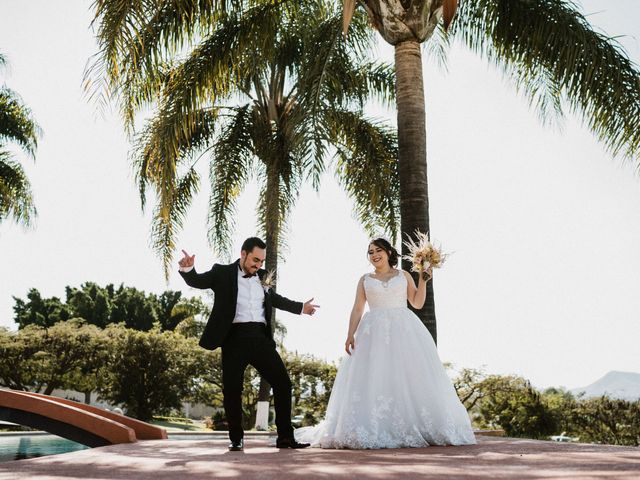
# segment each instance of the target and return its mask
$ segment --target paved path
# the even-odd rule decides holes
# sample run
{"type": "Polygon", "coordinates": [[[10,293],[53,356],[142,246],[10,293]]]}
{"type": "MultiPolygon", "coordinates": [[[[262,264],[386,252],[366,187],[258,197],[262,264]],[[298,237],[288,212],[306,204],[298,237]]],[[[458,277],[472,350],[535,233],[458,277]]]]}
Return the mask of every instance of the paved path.
{"type": "Polygon", "coordinates": [[[0,463],[0,480],[11,479],[111,479],[196,480],[214,478],[284,480],[297,478],[312,479],[338,478],[343,479],[429,478],[438,479],[524,479],[545,478],[599,479],[603,478],[640,479],[640,448],[572,444],[478,436],[478,445],[462,447],[432,447],[420,449],[376,450],[278,450],[272,446],[273,438],[258,437],[248,438],[244,452],[228,452],[226,439],[140,441],[134,444],[114,445],[47,457],[0,463]]]}

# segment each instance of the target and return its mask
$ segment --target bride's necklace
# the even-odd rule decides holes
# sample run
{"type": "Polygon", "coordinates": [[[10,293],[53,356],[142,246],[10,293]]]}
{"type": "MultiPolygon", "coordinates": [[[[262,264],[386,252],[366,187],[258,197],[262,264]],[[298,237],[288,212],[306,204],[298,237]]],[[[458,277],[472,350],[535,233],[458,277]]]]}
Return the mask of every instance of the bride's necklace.
{"type": "MultiPolygon", "coordinates": [[[[385,280],[377,279],[381,284],[384,289],[388,288],[389,283],[391,279],[392,279],[397,275],[392,275],[385,280]]],[[[389,272],[387,273],[389,273],[393,270],[389,270],[389,272]]]]}

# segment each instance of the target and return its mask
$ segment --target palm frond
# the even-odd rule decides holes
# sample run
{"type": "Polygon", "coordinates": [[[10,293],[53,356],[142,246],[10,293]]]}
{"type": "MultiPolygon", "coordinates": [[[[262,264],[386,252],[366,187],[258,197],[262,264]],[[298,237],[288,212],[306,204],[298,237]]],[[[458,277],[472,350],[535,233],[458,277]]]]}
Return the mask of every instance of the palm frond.
{"type": "Polygon", "coordinates": [[[395,107],[395,68],[391,64],[375,61],[361,61],[356,63],[346,62],[342,55],[335,55],[327,68],[331,73],[325,76],[323,86],[325,90],[322,95],[325,102],[332,102],[341,107],[347,107],[351,106],[362,109],[368,100],[374,100],[386,107],[395,107]]]}
{"type": "Polygon", "coordinates": [[[287,217],[298,196],[300,185],[303,179],[304,162],[307,154],[307,146],[298,124],[299,116],[296,112],[296,106],[292,106],[286,97],[281,97],[283,85],[279,82],[277,74],[271,78],[272,88],[269,89],[269,98],[264,100],[275,105],[275,118],[270,114],[265,104],[254,104],[251,131],[252,143],[255,157],[262,165],[258,172],[258,179],[262,186],[257,212],[259,231],[271,242],[276,240],[279,248],[286,248],[285,235],[287,217]],[[273,83],[279,84],[273,89],[273,83]]]}
{"type": "Polygon", "coordinates": [[[144,23],[145,17],[148,13],[148,8],[153,6],[143,0],[134,0],[127,2],[114,2],[107,0],[97,0],[91,5],[95,13],[91,26],[95,29],[99,50],[89,61],[85,70],[83,84],[91,99],[104,103],[117,96],[120,81],[126,69],[122,64],[126,60],[128,51],[135,42],[136,35],[144,23]]]}
{"type": "Polygon", "coordinates": [[[513,65],[513,71],[518,79],[518,87],[528,98],[529,106],[533,108],[537,113],[542,124],[560,124],[565,115],[563,103],[562,87],[549,78],[549,73],[545,71],[533,76],[528,74],[528,72],[519,72],[522,66],[518,65],[513,65]]]}
{"type": "MultiPolygon", "coordinates": [[[[261,187],[259,199],[256,211],[256,215],[258,226],[258,234],[266,239],[277,239],[277,246],[279,251],[287,247],[286,241],[287,221],[290,211],[297,197],[297,191],[295,195],[287,194],[282,181],[278,176],[276,171],[267,171],[261,168],[259,178],[261,187]]],[[[267,244],[267,248],[271,247],[267,244]]]]}
{"type": "Polygon", "coordinates": [[[161,59],[165,59],[179,52],[181,48],[188,44],[192,44],[200,37],[207,34],[220,18],[230,11],[242,10],[244,2],[240,0],[165,0],[156,2],[156,8],[148,9],[144,21],[144,28],[136,33],[135,42],[130,45],[128,53],[131,69],[144,68],[146,72],[150,72],[154,65],[161,59]]]}
{"type": "MultiPolygon", "coordinates": [[[[190,0],[149,1],[135,0],[128,2],[114,2],[106,0],[96,0],[92,6],[95,13],[92,25],[96,30],[99,50],[92,58],[85,70],[85,87],[91,97],[102,100],[116,98],[121,94],[124,103],[122,109],[127,124],[132,123],[128,101],[132,100],[133,85],[138,85],[137,92],[146,91],[142,86],[158,86],[160,82],[154,81],[157,72],[154,67],[163,63],[168,53],[164,47],[168,47],[173,52],[177,46],[168,40],[181,35],[184,30],[190,36],[193,26],[192,21],[209,11],[214,11],[217,5],[225,2],[190,0]]],[[[154,88],[147,88],[147,93],[154,88]]],[[[150,101],[148,95],[145,100],[150,101]]]]}
{"type": "MultiPolygon", "coordinates": [[[[146,187],[151,184],[156,187],[156,191],[159,195],[158,202],[166,212],[168,208],[175,182],[175,175],[182,164],[191,159],[196,155],[201,155],[211,144],[219,114],[219,108],[208,108],[198,110],[190,114],[193,119],[194,128],[183,132],[177,140],[167,145],[169,139],[176,129],[169,118],[158,113],[150,119],[134,140],[134,146],[131,157],[135,179],[138,184],[143,211],[146,203],[146,187]]],[[[190,168],[194,166],[193,161],[190,168]]]]}
{"type": "Polygon", "coordinates": [[[612,154],[631,159],[640,157],[640,73],[618,42],[594,30],[574,2],[566,0],[467,0],[461,4],[453,30],[472,50],[479,53],[514,78],[517,86],[535,103],[553,106],[556,110],[560,95],[612,154]]]}
{"type": "Polygon", "coordinates": [[[302,159],[295,156],[294,149],[285,147],[279,150],[280,158],[265,159],[261,159],[264,166],[260,171],[259,178],[261,182],[261,193],[257,209],[258,227],[261,234],[268,238],[276,237],[278,241],[278,249],[287,249],[286,237],[287,223],[291,210],[298,198],[303,177],[302,165],[302,159]],[[276,231],[276,235],[268,234],[276,231]]]}
{"type": "Polygon", "coordinates": [[[373,234],[382,227],[395,241],[397,237],[400,217],[397,136],[394,130],[384,125],[365,118],[357,113],[346,111],[332,111],[326,117],[334,136],[341,139],[336,145],[337,151],[336,171],[338,180],[355,204],[355,215],[369,233],[373,234]]]}
{"type": "Polygon", "coordinates": [[[0,221],[10,217],[17,223],[27,226],[31,225],[37,214],[34,204],[29,181],[21,165],[10,158],[11,154],[6,151],[0,150],[0,221]]]}
{"type": "MultiPolygon", "coordinates": [[[[167,131],[164,143],[168,151],[176,151],[185,138],[191,136],[191,131],[197,128],[197,118],[192,112],[206,107],[212,103],[224,101],[233,93],[238,91],[239,84],[243,84],[248,70],[245,63],[265,62],[254,52],[257,36],[262,34],[260,22],[272,22],[272,28],[277,28],[277,13],[274,9],[261,6],[241,15],[236,13],[227,15],[219,20],[217,30],[197,46],[183,62],[168,71],[161,92],[162,101],[159,110],[158,116],[164,118],[163,124],[168,127],[172,125],[172,131],[167,131]]],[[[141,105],[134,105],[134,111],[141,105]]]]}
{"type": "MultiPolygon", "coordinates": [[[[95,14],[93,24],[97,30],[99,50],[85,69],[85,88],[94,100],[107,102],[117,100],[127,128],[133,132],[135,112],[150,105],[165,83],[163,74],[184,50],[188,50],[196,43],[204,38],[226,18],[243,16],[252,12],[261,13],[266,21],[273,11],[296,10],[297,1],[289,0],[254,0],[250,2],[239,0],[166,0],[122,2],[112,2],[105,0],[97,0],[94,4],[95,14]]],[[[259,30],[261,18],[253,17],[255,30],[259,30]]],[[[255,37],[249,37],[245,43],[252,41],[255,37]]]]}
{"type": "Polygon", "coordinates": [[[235,226],[234,218],[236,201],[249,178],[252,176],[253,150],[250,133],[251,127],[251,115],[250,104],[237,108],[235,115],[222,127],[211,150],[212,158],[210,166],[210,177],[211,191],[209,203],[208,230],[209,242],[217,255],[224,256],[230,256],[231,236],[235,226]]]}
{"type": "Polygon", "coordinates": [[[423,50],[428,58],[433,58],[437,66],[443,70],[448,71],[448,55],[451,42],[451,37],[442,24],[438,24],[429,40],[422,43],[423,50]]]}
{"type": "Polygon", "coordinates": [[[173,255],[176,249],[176,238],[178,233],[182,228],[185,217],[193,198],[197,194],[199,187],[199,176],[194,168],[190,168],[184,175],[177,179],[172,194],[168,207],[167,209],[160,202],[156,208],[153,217],[151,236],[153,248],[158,253],[162,260],[165,277],[168,280],[173,255]]]}
{"type": "MultiPolygon", "coordinates": [[[[340,15],[336,13],[319,22],[317,26],[308,33],[305,42],[306,49],[305,62],[301,69],[297,90],[304,93],[301,99],[307,106],[311,115],[319,108],[326,88],[343,103],[344,96],[349,94],[357,96],[358,89],[353,89],[349,92],[341,93],[341,83],[346,82],[346,86],[362,85],[362,75],[353,75],[360,70],[355,65],[361,66],[363,60],[371,58],[371,49],[373,34],[367,23],[366,13],[358,11],[352,20],[350,33],[348,41],[341,37],[341,20],[340,15]]],[[[375,92],[389,99],[393,95],[394,87],[388,88],[388,70],[383,68],[369,79],[364,79],[367,86],[380,88],[375,92]]]]}
{"type": "Polygon", "coordinates": [[[15,143],[20,146],[25,153],[34,158],[39,136],[41,132],[39,127],[33,118],[30,109],[26,107],[18,95],[8,88],[0,88],[0,145],[7,142],[15,143]]]}
{"type": "Polygon", "coordinates": [[[326,109],[355,107],[361,109],[369,98],[375,99],[389,106],[395,99],[395,77],[393,67],[384,63],[370,60],[373,38],[365,12],[358,11],[352,20],[348,40],[344,39],[341,33],[341,20],[340,13],[332,10],[324,18],[320,17],[314,28],[307,26],[304,35],[305,50],[296,83],[297,100],[298,106],[292,111],[293,121],[297,126],[306,149],[304,170],[308,173],[314,188],[318,189],[320,179],[326,168],[326,160],[331,137],[323,121],[323,113],[326,109]]]}
{"type": "Polygon", "coordinates": [[[311,124],[309,128],[304,128],[308,122],[300,122],[300,126],[305,130],[301,133],[307,137],[306,144],[308,146],[303,170],[308,173],[307,177],[311,180],[313,189],[317,191],[319,190],[321,178],[327,167],[327,163],[328,147],[331,142],[331,138],[326,125],[320,121],[321,115],[317,114],[311,117],[311,124]]]}
{"type": "Polygon", "coordinates": [[[321,23],[311,37],[306,40],[305,62],[300,72],[297,89],[306,93],[301,100],[306,103],[311,112],[318,108],[320,101],[338,103],[342,108],[352,103],[361,108],[370,97],[388,106],[392,105],[395,99],[395,68],[390,64],[372,59],[370,48],[372,41],[370,29],[364,22],[365,14],[360,14],[354,19],[352,31],[348,40],[343,39],[339,33],[339,18],[334,16],[321,23]]]}
{"type": "Polygon", "coordinates": [[[175,127],[170,118],[159,113],[151,119],[136,138],[132,155],[132,162],[135,176],[139,189],[141,205],[144,210],[146,198],[146,186],[150,184],[154,186],[160,210],[166,214],[170,211],[179,173],[184,164],[207,147],[215,127],[215,123],[218,117],[218,109],[212,108],[190,112],[190,116],[193,120],[195,127],[182,133],[177,142],[174,137],[175,127]]]}
{"type": "Polygon", "coordinates": [[[189,132],[189,136],[183,136],[175,151],[166,147],[167,132],[173,125],[165,125],[166,118],[157,115],[151,119],[136,138],[132,155],[134,174],[139,186],[141,203],[144,210],[146,199],[146,190],[149,185],[154,188],[157,203],[154,210],[151,236],[153,247],[162,259],[165,275],[168,275],[170,263],[175,249],[175,240],[181,228],[188,208],[199,189],[199,176],[196,171],[194,157],[203,154],[210,143],[218,116],[218,109],[204,109],[191,113],[195,118],[197,127],[189,132]],[[191,165],[184,165],[189,160],[191,165]],[[186,170],[181,175],[180,170],[186,170]]]}

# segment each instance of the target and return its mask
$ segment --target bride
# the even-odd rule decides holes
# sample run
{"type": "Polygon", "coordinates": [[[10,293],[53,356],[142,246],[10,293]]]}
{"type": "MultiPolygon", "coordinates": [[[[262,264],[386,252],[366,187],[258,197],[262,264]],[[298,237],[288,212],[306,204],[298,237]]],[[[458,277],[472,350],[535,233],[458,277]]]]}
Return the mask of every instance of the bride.
{"type": "MultiPolygon", "coordinates": [[[[348,355],[341,361],[327,408],[325,419],[317,426],[296,429],[296,441],[311,443],[314,447],[365,449],[413,447],[424,447],[430,445],[463,445],[476,443],[467,412],[459,400],[439,358],[431,335],[414,313],[407,308],[407,301],[415,308],[421,308],[425,301],[427,280],[421,274],[418,287],[409,273],[397,268],[399,256],[395,248],[384,238],[376,238],[369,244],[368,257],[376,271],[362,276],[358,283],[355,302],[351,314],[345,348],[348,355]],[[370,311],[363,315],[365,303],[369,304],[370,311]]],[[[431,277],[431,268],[427,273],[431,277]]]]}

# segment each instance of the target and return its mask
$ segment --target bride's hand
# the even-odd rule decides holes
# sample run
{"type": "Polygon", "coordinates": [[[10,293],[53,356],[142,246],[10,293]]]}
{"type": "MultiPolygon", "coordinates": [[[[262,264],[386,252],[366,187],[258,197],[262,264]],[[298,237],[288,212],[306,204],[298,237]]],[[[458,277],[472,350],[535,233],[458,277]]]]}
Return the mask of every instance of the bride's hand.
{"type": "Polygon", "coordinates": [[[345,344],[345,350],[350,356],[355,348],[355,340],[353,336],[349,336],[346,341],[345,344]]]}
{"type": "Polygon", "coordinates": [[[422,272],[421,277],[421,278],[427,282],[431,280],[433,277],[433,268],[430,266],[429,268],[422,272]]]}

